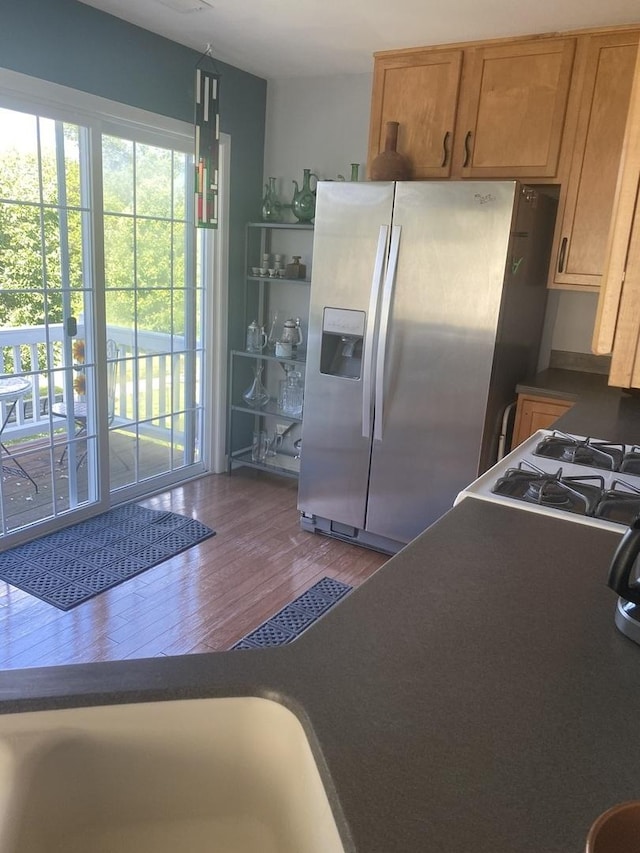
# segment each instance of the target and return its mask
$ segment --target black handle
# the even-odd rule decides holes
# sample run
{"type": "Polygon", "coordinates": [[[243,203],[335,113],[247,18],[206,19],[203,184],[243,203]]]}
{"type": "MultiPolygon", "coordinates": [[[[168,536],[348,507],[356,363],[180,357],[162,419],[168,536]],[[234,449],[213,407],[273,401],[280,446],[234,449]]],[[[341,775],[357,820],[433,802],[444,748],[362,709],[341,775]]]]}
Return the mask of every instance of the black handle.
{"type": "Polygon", "coordinates": [[[465,154],[463,164],[462,163],[463,168],[467,166],[470,158],[470,153],[469,142],[473,133],[470,129],[465,136],[464,144],[464,148],[465,154]]]}
{"type": "Polygon", "coordinates": [[[449,151],[447,145],[450,136],[450,132],[448,130],[444,135],[442,146],[443,150],[443,157],[441,165],[442,167],[446,167],[449,156],[449,151]]]}
{"type": "Polygon", "coordinates": [[[561,246],[559,255],[558,266],[558,272],[560,273],[564,272],[565,257],[566,253],[568,238],[566,237],[562,238],[561,246]]]}
{"type": "Polygon", "coordinates": [[[68,337],[73,337],[77,335],[77,321],[75,317],[71,316],[65,319],[65,332],[68,337]]]}
{"type": "Polygon", "coordinates": [[[640,552],[640,516],[632,522],[623,536],[615,552],[610,568],[607,585],[622,598],[637,605],[640,605],[640,587],[636,586],[630,588],[629,581],[632,571],[636,565],[638,556],[640,552]]]}

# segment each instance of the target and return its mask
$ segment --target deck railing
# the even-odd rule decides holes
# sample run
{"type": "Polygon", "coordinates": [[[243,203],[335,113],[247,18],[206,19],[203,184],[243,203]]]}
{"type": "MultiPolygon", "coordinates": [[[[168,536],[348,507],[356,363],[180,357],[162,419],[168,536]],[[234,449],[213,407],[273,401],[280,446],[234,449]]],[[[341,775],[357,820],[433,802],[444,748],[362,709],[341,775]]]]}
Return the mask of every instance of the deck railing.
{"type": "MultiPolygon", "coordinates": [[[[163,414],[176,410],[168,396],[176,385],[169,380],[184,373],[184,338],[151,331],[138,331],[135,345],[131,328],[111,326],[107,330],[107,337],[115,341],[118,351],[118,368],[116,376],[115,411],[114,421],[121,424],[154,419],[153,431],[168,432],[159,419],[163,414]]],[[[48,432],[50,427],[49,401],[62,399],[63,371],[78,364],[68,363],[63,343],[64,333],[62,324],[52,324],[47,328],[43,325],[0,329],[0,372],[13,372],[24,376],[31,384],[31,389],[15,409],[4,431],[3,439],[20,438],[48,432]],[[39,365],[45,362],[56,367],[49,372],[39,369],[39,365]],[[47,376],[51,378],[54,387],[50,391],[47,376]]],[[[0,424],[4,421],[9,403],[0,403],[0,424]]],[[[83,330],[79,325],[77,338],[83,338],[83,330]]]]}

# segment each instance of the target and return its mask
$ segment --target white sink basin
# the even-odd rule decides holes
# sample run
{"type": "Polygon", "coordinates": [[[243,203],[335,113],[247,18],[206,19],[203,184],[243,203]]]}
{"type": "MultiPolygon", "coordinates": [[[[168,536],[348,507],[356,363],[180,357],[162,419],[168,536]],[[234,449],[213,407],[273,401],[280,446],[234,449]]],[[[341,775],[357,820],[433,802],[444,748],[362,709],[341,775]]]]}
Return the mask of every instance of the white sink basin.
{"type": "Polygon", "coordinates": [[[202,699],[59,710],[0,716],[0,853],[183,853],[345,853],[305,732],[295,715],[274,701],[254,698],[202,699]]]}

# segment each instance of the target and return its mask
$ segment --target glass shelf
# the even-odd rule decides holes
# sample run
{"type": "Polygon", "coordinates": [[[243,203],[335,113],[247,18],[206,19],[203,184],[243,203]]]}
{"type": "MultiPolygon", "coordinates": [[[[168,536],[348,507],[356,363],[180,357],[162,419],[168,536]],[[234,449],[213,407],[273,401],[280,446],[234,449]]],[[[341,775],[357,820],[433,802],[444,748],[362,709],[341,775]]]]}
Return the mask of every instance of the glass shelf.
{"type": "Polygon", "coordinates": [[[288,358],[277,356],[271,351],[265,351],[258,353],[250,352],[243,350],[232,350],[231,356],[252,359],[257,359],[267,361],[274,361],[283,364],[290,364],[304,367],[306,364],[306,351],[302,351],[295,357],[288,358]]]}
{"type": "Polygon", "coordinates": [[[277,407],[277,402],[271,399],[264,406],[258,407],[251,407],[243,403],[233,403],[231,407],[233,411],[236,411],[261,416],[269,416],[283,419],[288,421],[302,423],[302,416],[294,416],[280,411],[277,407]]]}
{"type": "Polygon", "coordinates": [[[251,450],[242,450],[234,452],[231,456],[231,465],[236,464],[286,476],[297,478],[299,474],[300,464],[299,458],[285,454],[277,453],[271,457],[265,463],[254,462],[251,457],[251,450]]]}
{"type": "Polygon", "coordinates": [[[258,222],[250,222],[246,227],[253,228],[259,228],[289,230],[303,230],[312,231],[315,226],[311,223],[302,223],[298,222],[292,223],[258,222]]]}
{"type": "Polygon", "coordinates": [[[307,278],[304,279],[298,278],[299,279],[269,276],[261,276],[247,275],[247,279],[250,281],[276,283],[274,282],[304,285],[310,285],[311,280],[307,278]]]}

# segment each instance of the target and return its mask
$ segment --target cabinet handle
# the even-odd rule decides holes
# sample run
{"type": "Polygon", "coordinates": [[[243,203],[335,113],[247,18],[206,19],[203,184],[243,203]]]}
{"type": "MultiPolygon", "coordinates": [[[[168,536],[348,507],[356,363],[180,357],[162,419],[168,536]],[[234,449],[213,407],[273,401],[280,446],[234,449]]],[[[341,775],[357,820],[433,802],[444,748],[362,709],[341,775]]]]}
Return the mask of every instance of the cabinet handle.
{"type": "Polygon", "coordinates": [[[449,130],[444,134],[442,146],[443,150],[443,157],[441,165],[442,167],[446,167],[449,156],[448,143],[450,135],[449,130]]]}
{"type": "Polygon", "coordinates": [[[463,164],[462,163],[463,168],[468,166],[469,161],[470,157],[470,153],[469,142],[473,133],[470,129],[465,136],[464,145],[464,150],[465,154],[463,164]]]}
{"type": "Polygon", "coordinates": [[[567,246],[568,239],[567,237],[563,237],[559,254],[558,267],[558,273],[564,273],[565,258],[567,246]]]}

